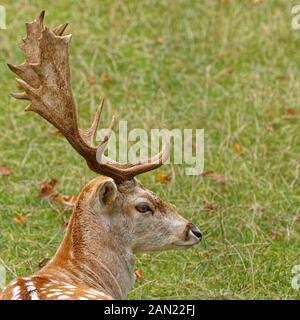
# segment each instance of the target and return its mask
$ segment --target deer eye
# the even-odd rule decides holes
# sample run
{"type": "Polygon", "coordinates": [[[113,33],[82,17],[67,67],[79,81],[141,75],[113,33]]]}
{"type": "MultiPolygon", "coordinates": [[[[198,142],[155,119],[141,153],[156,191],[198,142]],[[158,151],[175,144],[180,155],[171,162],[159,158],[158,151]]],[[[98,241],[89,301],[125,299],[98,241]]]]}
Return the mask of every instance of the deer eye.
{"type": "Polygon", "coordinates": [[[136,210],[142,213],[144,213],[149,212],[149,211],[153,213],[152,209],[151,208],[148,203],[144,202],[137,204],[135,207],[136,210]]]}

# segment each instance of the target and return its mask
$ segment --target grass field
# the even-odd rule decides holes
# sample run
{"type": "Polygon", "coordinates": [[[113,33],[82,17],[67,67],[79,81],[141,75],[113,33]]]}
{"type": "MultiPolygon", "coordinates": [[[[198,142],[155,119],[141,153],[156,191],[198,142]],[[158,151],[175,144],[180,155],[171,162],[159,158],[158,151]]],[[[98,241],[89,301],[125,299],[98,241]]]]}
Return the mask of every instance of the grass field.
{"type": "Polygon", "coordinates": [[[1,1],[7,12],[7,30],[0,30],[0,129],[0,164],[7,164],[14,174],[0,178],[0,263],[6,267],[8,279],[38,271],[41,259],[52,257],[64,234],[63,222],[70,216],[70,212],[39,198],[38,189],[42,180],[53,176],[59,180],[58,187],[64,194],[78,194],[83,185],[94,176],[63,138],[49,134],[50,126],[35,114],[24,112],[25,103],[13,100],[8,94],[16,89],[14,75],[6,68],[6,63],[20,63],[24,60],[17,45],[25,34],[24,22],[32,20],[42,9],[46,9],[46,23],[52,27],[64,21],[71,22],[68,31],[73,34],[71,49],[72,82],[79,109],[81,126],[86,127],[101,98],[106,98],[107,105],[103,117],[107,123],[114,113],[120,119],[128,120],[131,128],[205,128],[205,169],[212,169],[215,173],[205,177],[184,175],[184,166],[169,165],[159,171],[165,173],[172,172],[173,180],[166,185],[155,182],[155,173],[148,173],[140,178],[145,185],[176,205],[180,213],[201,227],[204,237],[201,245],[189,250],[139,255],[136,266],[142,270],[143,276],[129,295],[130,299],[176,298],[181,299],[298,299],[300,295],[291,287],[292,267],[300,263],[299,248],[300,216],[300,140],[299,135],[300,49],[300,32],[291,29],[291,5],[289,1],[202,1],[181,0],[143,1],[61,1],[57,4],[41,1],[17,1],[1,1]],[[13,218],[22,213],[26,216],[26,224],[16,223],[13,218]],[[109,75],[111,82],[102,81],[105,74],[109,75]]]}

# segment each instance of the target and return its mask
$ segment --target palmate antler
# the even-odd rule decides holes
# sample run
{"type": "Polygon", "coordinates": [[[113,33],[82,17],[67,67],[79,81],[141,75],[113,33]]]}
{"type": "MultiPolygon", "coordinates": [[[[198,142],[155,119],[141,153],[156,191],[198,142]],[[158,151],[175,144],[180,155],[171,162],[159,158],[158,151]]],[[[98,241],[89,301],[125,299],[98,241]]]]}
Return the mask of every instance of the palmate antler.
{"type": "MultiPolygon", "coordinates": [[[[131,179],[137,175],[157,168],[165,162],[169,155],[169,141],[166,141],[162,151],[157,155],[145,163],[132,163],[124,164],[118,163],[110,159],[103,155],[105,148],[106,148],[111,130],[108,130],[102,143],[97,148],[93,143],[98,124],[103,106],[103,100],[99,109],[95,114],[91,127],[87,130],[82,130],[78,128],[77,118],[74,98],[72,92],[70,81],[69,54],[68,50],[70,41],[72,35],[63,36],[63,33],[67,26],[67,22],[51,30],[43,25],[44,16],[45,12],[43,10],[40,15],[32,22],[26,23],[27,31],[27,37],[23,41],[22,48],[25,58],[25,62],[19,66],[8,64],[9,68],[23,80],[17,79],[18,83],[25,91],[21,93],[13,93],[12,96],[17,99],[29,100],[30,102],[25,110],[36,112],[57,128],[65,137],[73,147],[86,161],[90,169],[97,173],[111,177],[118,183],[131,179]]],[[[111,129],[114,123],[114,118],[109,128],[111,129]]]]}

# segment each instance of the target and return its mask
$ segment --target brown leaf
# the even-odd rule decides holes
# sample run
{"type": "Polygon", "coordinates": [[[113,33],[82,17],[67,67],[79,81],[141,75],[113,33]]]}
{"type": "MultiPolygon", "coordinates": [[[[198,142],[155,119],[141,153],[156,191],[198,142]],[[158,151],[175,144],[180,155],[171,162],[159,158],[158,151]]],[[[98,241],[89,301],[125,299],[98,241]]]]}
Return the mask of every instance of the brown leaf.
{"type": "Polygon", "coordinates": [[[162,45],[165,41],[166,40],[162,37],[158,37],[156,41],[157,44],[162,45]]]}
{"type": "Polygon", "coordinates": [[[78,198],[77,196],[73,195],[62,195],[55,189],[55,185],[58,183],[57,179],[53,178],[51,178],[50,182],[47,182],[43,181],[40,186],[39,192],[39,196],[42,198],[47,199],[56,204],[61,205],[68,209],[72,208],[75,204],[78,198]]]}
{"type": "Polygon", "coordinates": [[[281,235],[281,233],[276,231],[272,231],[271,234],[272,238],[275,239],[279,238],[281,235]]]}
{"type": "Polygon", "coordinates": [[[46,266],[50,260],[49,258],[43,258],[39,263],[38,265],[41,270],[44,266],[46,266]]]}
{"type": "Polygon", "coordinates": [[[135,268],[135,275],[137,280],[138,280],[142,279],[143,275],[141,269],[137,268],[136,270],[135,268]]]}
{"type": "Polygon", "coordinates": [[[200,175],[202,177],[206,177],[211,175],[214,174],[214,170],[212,169],[206,169],[208,170],[204,170],[200,175]]]}
{"type": "Polygon", "coordinates": [[[288,117],[292,117],[296,115],[296,110],[293,108],[291,108],[287,107],[286,109],[285,107],[284,114],[284,115],[288,117]]]}
{"type": "Polygon", "coordinates": [[[220,184],[225,184],[225,177],[222,175],[214,175],[212,179],[216,182],[220,184]]]}
{"type": "Polygon", "coordinates": [[[216,204],[215,204],[211,202],[205,202],[203,206],[203,210],[208,211],[208,212],[215,211],[217,208],[216,204]]]}
{"type": "Polygon", "coordinates": [[[39,191],[39,196],[42,198],[52,199],[56,197],[58,195],[58,191],[55,189],[55,185],[58,183],[57,179],[52,177],[50,181],[50,182],[43,181],[40,186],[39,191]]]}
{"type": "Polygon", "coordinates": [[[0,166],[0,173],[4,176],[10,176],[12,173],[11,169],[4,164],[0,166]]]}
{"type": "Polygon", "coordinates": [[[94,75],[90,74],[88,75],[87,75],[86,79],[89,85],[93,85],[96,84],[96,79],[94,75]]]}
{"type": "Polygon", "coordinates": [[[293,220],[296,222],[300,222],[300,215],[295,215],[297,216],[294,216],[293,220]]]}
{"type": "Polygon", "coordinates": [[[103,74],[102,81],[107,83],[111,83],[112,81],[109,76],[110,75],[105,74],[104,76],[103,74]]]}
{"type": "Polygon", "coordinates": [[[270,132],[274,132],[274,129],[272,125],[270,124],[266,124],[265,127],[266,130],[270,132]]]}
{"type": "Polygon", "coordinates": [[[232,147],[232,151],[235,153],[239,153],[240,154],[244,153],[243,149],[240,144],[236,144],[238,143],[234,144],[232,147]]]}
{"type": "Polygon", "coordinates": [[[78,196],[74,195],[64,195],[62,196],[61,197],[61,204],[67,208],[73,208],[75,204],[78,199],[78,196]]]}
{"type": "Polygon", "coordinates": [[[276,76],[275,79],[278,80],[283,80],[287,79],[287,76],[282,74],[280,74],[276,76]]]}
{"type": "Polygon", "coordinates": [[[211,248],[213,249],[210,249],[206,251],[203,253],[204,257],[208,257],[212,256],[215,250],[216,249],[211,248]]]}
{"type": "Polygon", "coordinates": [[[19,224],[25,224],[26,222],[26,216],[22,213],[17,215],[13,218],[13,222],[14,221],[19,224]]]}
{"type": "Polygon", "coordinates": [[[172,175],[171,173],[166,175],[167,174],[157,173],[155,177],[155,181],[160,183],[165,184],[170,183],[172,179],[172,175]]]}

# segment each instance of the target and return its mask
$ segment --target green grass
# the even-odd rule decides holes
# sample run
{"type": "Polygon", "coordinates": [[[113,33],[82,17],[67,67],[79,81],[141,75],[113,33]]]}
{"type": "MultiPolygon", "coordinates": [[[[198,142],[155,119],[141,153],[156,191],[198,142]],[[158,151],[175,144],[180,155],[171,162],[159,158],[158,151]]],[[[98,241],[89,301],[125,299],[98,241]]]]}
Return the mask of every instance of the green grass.
{"type": "Polygon", "coordinates": [[[7,62],[16,63],[24,61],[17,45],[25,33],[24,22],[33,19],[42,8],[46,9],[46,24],[53,26],[65,21],[71,22],[67,30],[74,35],[71,48],[72,81],[82,126],[86,126],[101,97],[106,98],[106,108],[103,117],[107,123],[114,113],[121,119],[128,120],[131,127],[152,128],[205,128],[205,166],[226,177],[225,186],[216,182],[210,177],[185,177],[183,166],[166,166],[162,172],[174,171],[173,181],[167,186],[156,184],[153,172],[140,177],[145,185],[176,205],[180,213],[200,226],[204,235],[203,244],[190,250],[138,255],[137,266],[143,271],[143,277],[129,295],[130,299],[172,298],[185,299],[276,299],[299,298],[299,294],[291,288],[292,266],[300,264],[299,249],[300,223],[293,219],[299,214],[300,188],[299,184],[300,172],[299,104],[300,82],[300,31],[291,30],[290,1],[264,1],[260,4],[254,4],[250,1],[193,1],[189,0],[139,1],[63,1],[50,5],[48,1],[2,1],[7,11],[7,30],[0,30],[0,70],[1,74],[0,125],[0,164],[6,163],[13,171],[13,175],[0,178],[0,262],[6,266],[9,279],[36,271],[40,260],[53,255],[63,236],[63,221],[69,218],[69,212],[38,198],[38,188],[41,181],[52,176],[59,179],[59,189],[66,194],[78,194],[82,186],[94,176],[63,138],[50,135],[48,124],[33,113],[24,113],[24,103],[11,99],[8,94],[16,89],[14,76],[6,66],[7,62]],[[16,224],[12,219],[18,213],[27,214],[26,225],[16,224]],[[293,108],[297,114],[288,118],[283,116],[285,108],[293,108]],[[242,146],[244,154],[233,153],[232,146],[237,143],[242,146]],[[104,83],[100,80],[105,73],[111,77],[113,83],[104,83]],[[95,84],[91,85],[86,81],[89,74],[96,78],[95,84]],[[213,204],[213,210],[206,210],[205,202],[213,204]],[[274,128],[273,133],[265,129],[268,124],[274,128]]]}

